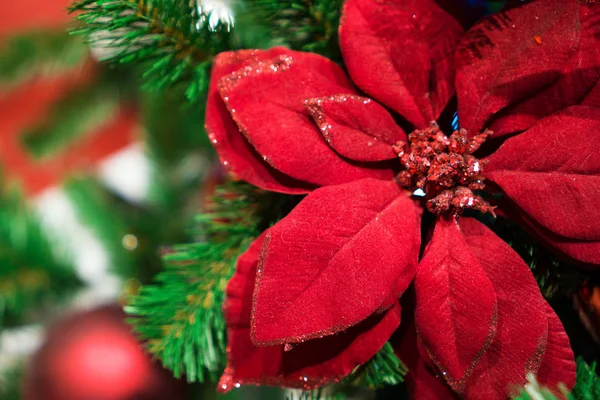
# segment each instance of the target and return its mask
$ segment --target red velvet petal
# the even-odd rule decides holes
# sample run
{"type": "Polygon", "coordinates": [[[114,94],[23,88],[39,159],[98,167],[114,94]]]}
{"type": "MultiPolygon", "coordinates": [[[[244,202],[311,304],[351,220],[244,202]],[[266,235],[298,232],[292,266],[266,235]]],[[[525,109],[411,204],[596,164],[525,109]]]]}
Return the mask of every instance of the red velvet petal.
{"type": "MultiPolygon", "coordinates": [[[[396,285],[396,289],[391,292],[392,294],[379,308],[378,312],[380,312],[387,309],[400,300],[402,295],[406,289],[405,282],[402,280],[398,280],[396,285]]],[[[415,205],[415,209],[417,216],[417,220],[420,222],[424,211],[421,201],[416,199],[415,197],[412,197],[413,204],[415,205]]],[[[415,307],[411,305],[411,310],[415,307]]]]}
{"type": "Polygon", "coordinates": [[[383,2],[375,0],[347,0],[345,4],[340,29],[340,44],[346,65],[351,76],[358,86],[373,97],[401,114],[418,127],[425,127],[431,121],[436,119],[454,93],[454,51],[463,31],[463,27],[431,0],[394,0],[383,2]]]}
{"type": "Polygon", "coordinates": [[[554,248],[562,257],[574,262],[586,265],[600,265],[600,241],[587,241],[576,239],[565,238],[550,231],[534,221],[521,211],[519,209],[517,216],[511,211],[511,217],[523,224],[531,233],[542,241],[554,248]]]}
{"type": "Polygon", "coordinates": [[[493,286],[479,262],[471,253],[460,232],[456,221],[440,219],[436,224],[432,240],[428,246],[418,267],[415,279],[416,304],[415,319],[417,330],[424,347],[451,387],[457,392],[461,392],[479,360],[490,345],[496,333],[497,307],[493,286]]]}
{"type": "Polygon", "coordinates": [[[396,302],[393,306],[383,313],[374,315],[344,332],[294,345],[292,349],[284,353],[284,375],[286,379],[294,381],[301,380],[310,384],[312,380],[312,387],[321,386],[334,380],[338,380],[350,374],[355,368],[371,359],[383,346],[397,329],[400,323],[400,305],[396,302]]]}
{"type": "Polygon", "coordinates": [[[561,253],[571,259],[585,264],[600,265],[600,241],[586,241],[570,239],[555,235],[550,232],[537,231],[538,233],[543,240],[555,248],[561,253]]]}
{"type": "Polygon", "coordinates": [[[500,149],[489,158],[490,162],[486,168],[486,176],[500,186],[511,199],[534,220],[554,233],[568,238],[595,241],[600,240],[600,204],[597,200],[600,196],[600,148],[594,144],[600,135],[600,109],[580,106],[575,106],[543,120],[526,132],[506,141],[500,149]]]}
{"type": "Polygon", "coordinates": [[[397,157],[392,147],[397,141],[407,141],[406,134],[395,122],[393,118],[384,107],[368,98],[351,95],[339,95],[330,97],[311,99],[306,102],[306,106],[327,142],[341,155],[356,161],[363,161],[368,162],[389,160],[397,157]]]}
{"type": "Polygon", "coordinates": [[[416,207],[406,192],[392,182],[367,179],[347,184],[320,188],[308,195],[290,214],[271,229],[263,248],[254,304],[253,334],[255,343],[264,345],[287,342],[298,342],[335,333],[360,322],[376,311],[394,295],[398,297],[408,286],[413,277],[419,251],[420,239],[416,207]]]}
{"type": "Polygon", "coordinates": [[[461,126],[476,134],[493,114],[515,102],[537,93],[559,80],[563,69],[576,54],[579,38],[579,0],[546,0],[535,2],[488,17],[469,30],[460,43],[457,53],[456,70],[457,68],[456,87],[458,97],[461,126]]]}
{"type": "Polygon", "coordinates": [[[240,384],[279,383],[283,365],[282,357],[283,351],[282,346],[257,348],[252,343],[250,339],[250,328],[252,296],[254,289],[259,254],[266,235],[266,231],[251,244],[247,251],[238,258],[235,272],[227,286],[223,309],[227,326],[228,340],[227,358],[228,362],[226,369],[218,384],[218,390],[224,392],[229,391],[240,384]]]}
{"type": "Polygon", "coordinates": [[[456,398],[454,394],[441,378],[436,378],[434,367],[427,365],[428,359],[427,355],[421,354],[423,350],[417,338],[414,322],[403,317],[399,331],[401,331],[394,347],[397,355],[408,368],[408,373],[406,377],[406,383],[411,399],[426,400],[446,400],[456,398]]]}
{"type": "MultiPolygon", "coordinates": [[[[564,344],[560,336],[565,333],[553,320],[549,331],[548,307],[542,297],[532,273],[527,266],[511,248],[481,223],[471,218],[461,218],[460,227],[466,242],[492,283],[498,300],[498,327],[496,335],[490,347],[477,365],[462,394],[466,399],[506,399],[511,392],[518,391],[526,382],[526,375],[531,372],[535,375],[541,370],[546,378],[546,368],[551,368],[554,362],[564,366],[565,360],[564,353],[554,349],[555,345],[548,346],[547,342],[564,344]]],[[[571,382],[572,376],[568,369],[561,367],[560,380],[571,382]]]]}
{"type": "Polygon", "coordinates": [[[338,184],[369,177],[391,179],[393,173],[388,165],[377,164],[367,165],[347,162],[325,143],[305,107],[304,101],[310,98],[343,94],[354,94],[354,89],[341,68],[331,61],[315,54],[289,51],[285,55],[243,68],[221,79],[219,83],[219,91],[237,125],[252,145],[272,167],[296,179],[316,185],[338,184]]]}
{"type": "Polygon", "coordinates": [[[409,366],[407,363],[409,370],[406,382],[411,399],[426,400],[447,400],[457,398],[451,390],[442,380],[437,378],[433,373],[433,371],[426,366],[421,357],[415,363],[409,366]]]}
{"type": "Polygon", "coordinates": [[[541,362],[540,368],[537,373],[537,379],[540,384],[550,388],[557,388],[560,383],[564,384],[570,391],[574,387],[576,379],[576,366],[574,362],[574,356],[571,348],[569,339],[565,332],[561,322],[550,306],[546,303],[546,308],[548,320],[548,337],[545,352],[541,362]]]}
{"type": "MultiPolygon", "coordinates": [[[[502,116],[494,120],[490,127],[495,133],[495,138],[511,133],[524,131],[541,119],[556,112],[577,104],[588,105],[592,99],[590,95],[591,89],[600,84],[600,6],[581,3],[580,7],[578,24],[576,28],[579,35],[578,39],[577,48],[565,62],[560,72],[560,77],[543,90],[524,100],[510,106],[502,112],[502,116]]],[[[599,101],[595,105],[600,107],[599,101]]]]}
{"type": "Polygon", "coordinates": [[[242,135],[225,106],[218,91],[218,81],[224,76],[246,66],[284,54],[289,51],[280,47],[264,51],[250,50],[245,50],[233,52],[225,52],[218,55],[214,59],[210,85],[207,99],[205,123],[209,137],[223,164],[237,177],[264,189],[286,193],[307,193],[311,188],[310,184],[299,182],[279,172],[266,163],[242,135]]]}
{"type": "Polygon", "coordinates": [[[399,325],[400,317],[400,309],[398,303],[384,314],[374,316],[338,335],[310,341],[296,345],[292,350],[285,351],[283,345],[267,347],[255,347],[250,338],[251,307],[259,253],[266,234],[262,234],[239,259],[235,273],[227,286],[227,296],[224,308],[228,331],[228,365],[219,383],[218,390],[225,392],[244,384],[262,384],[310,389],[338,380],[352,372],[357,366],[366,362],[382,347],[399,325]]]}

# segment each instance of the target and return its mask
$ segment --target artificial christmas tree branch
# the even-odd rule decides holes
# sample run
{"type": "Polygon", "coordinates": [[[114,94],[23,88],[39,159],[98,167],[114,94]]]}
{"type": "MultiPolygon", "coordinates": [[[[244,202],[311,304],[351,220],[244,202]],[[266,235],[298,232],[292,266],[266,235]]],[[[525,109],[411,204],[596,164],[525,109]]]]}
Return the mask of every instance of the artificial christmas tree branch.
{"type": "Polygon", "coordinates": [[[82,43],[80,38],[73,38],[65,32],[36,32],[12,36],[4,43],[0,49],[0,88],[12,88],[34,76],[45,75],[55,75],[67,70],[80,66],[88,52],[87,47],[82,43]]]}
{"type": "Polygon", "coordinates": [[[294,49],[315,52],[337,58],[339,51],[337,47],[337,33],[343,0],[250,0],[245,2],[243,10],[246,16],[256,21],[266,21],[265,27],[268,31],[268,35],[273,38],[271,45],[282,44],[294,49]]]}
{"type": "Polygon", "coordinates": [[[146,87],[154,89],[183,85],[188,100],[194,103],[201,102],[206,95],[212,58],[219,52],[242,48],[259,48],[283,44],[295,49],[318,52],[339,60],[339,50],[336,43],[342,0],[254,0],[232,4],[236,19],[220,20],[219,10],[203,7],[201,2],[158,0],[99,0],[78,0],[70,8],[71,12],[77,13],[76,20],[82,25],[72,33],[83,35],[92,46],[105,49],[103,60],[118,64],[142,64],[146,87]]]}
{"type": "Polygon", "coordinates": [[[185,374],[187,379],[192,382],[216,379],[224,368],[225,358],[225,324],[221,308],[226,284],[232,273],[238,256],[271,218],[276,218],[282,208],[278,204],[286,199],[276,195],[266,194],[244,184],[230,184],[218,190],[206,212],[197,218],[199,227],[196,233],[199,239],[197,243],[175,247],[175,253],[165,256],[166,270],[158,275],[154,284],[144,287],[139,295],[133,297],[127,311],[138,318],[132,319],[135,329],[148,343],[148,349],[179,377],[185,374]],[[275,215],[264,214],[265,208],[274,211],[275,215]]]}
{"type": "Polygon", "coordinates": [[[76,276],[71,264],[53,251],[53,244],[39,224],[34,213],[23,204],[21,198],[15,193],[1,192],[0,197],[0,265],[0,328],[7,326],[13,326],[27,321],[32,317],[31,310],[43,308],[65,299],[80,287],[81,283],[76,276]]]}
{"type": "Polygon", "coordinates": [[[10,367],[3,371],[0,371],[0,397],[4,400],[22,400],[21,391],[21,383],[24,373],[24,367],[20,362],[15,365],[10,367]]]}
{"type": "Polygon", "coordinates": [[[287,393],[284,400],[343,400],[347,397],[342,393],[330,393],[325,389],[318,389],[311,391],[291,391],[291,393],[287,393]]]}
{"type": "Polygon", "coordinates": [[[596,370],[596,362],[589,364],[582,359],[580,357],[577,361],[577,382],[571,393],[567,393],[564,388],[557,390],[551,390],[540,386],[534,377],[530,377],[530,383],[525,387],[521,393],[515,400],[558,400],[557,393],[565,395],[567,400],[591,400],[598,399],[600,395],[600,382],[596,370]]]}
{"type": "Polygon", "coordinates": [[[71,12],[77,13],[76,19],[83,25],[73,33],[84,35],[89,43],[93,46],[106,48],[105,60],[120,64],[144,63],[145,67],[144,75],[150,88],[161,88],[174,86],[182,82],[188,89],[188,98],[194,102],[202,92],[208,78],[207,72],[212,58],[218,52],[235,47],[232,43],[233,37],[229,28],[222,26],[212,26],[207,22],[210,16],[187,0],[135,0],[79,0],[70,7],[71,12]]]}
{"type": "MultiPolygon", "coordinates": [[[[208,158],[213,158],[214,154],[209,140],[204,131],[204,104],[182,104],[183,92],[179,90],[147,91],[142,98],[143,103],[142,110],[142,116],[146,132],[144,136],[149,155],[157,165],[157,174],[167,176],[172,169],[178,167],[190,155],[201,154],[208,158]],[[177,140],[173,140],[173,132],[177,132],[177,140]]],[[[167,178],[172,180],[172,176],[167,178]]]]}
{"type": "Polygon", "coordinates": [[[48,158],[52,156],[63,148],[87,133],[93,132],[94,128],[101,125],[114,118],[119,109],[120,103],[119,92],[104,80],[100,80],[71,92],[52,106],[51,117],[23,132],[21,139],[26,148],[37,158],[48,158]]]}
{"type": "Polygon", "coordinates": [[[592,400],[600,398],[600,379],[597,372],[597,362],[595,361],[590,364],[586,363],[583,359],[578,359],[577,364],[577,371],[578,379],[575,387],[571,394],[569,400],[592,400]]]}
{"type": "Polygon", "coordinates": [[[373,390],[384,388],[384,387],[397,385],[404,382],[404,377],[408,371],[407,367],[398,358],[394,352],[392,345],[388,342],[384,346],[369,362],[359,367],[348,379],[351,386],[364,387],[373,390]]]}

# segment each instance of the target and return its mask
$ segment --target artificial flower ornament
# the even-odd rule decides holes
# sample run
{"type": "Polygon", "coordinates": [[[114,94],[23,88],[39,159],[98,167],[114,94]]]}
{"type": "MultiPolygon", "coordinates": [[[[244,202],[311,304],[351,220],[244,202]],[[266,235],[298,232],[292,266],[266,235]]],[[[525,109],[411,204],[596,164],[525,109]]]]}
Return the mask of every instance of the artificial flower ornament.
{"type": "Polygon", "coordinates": [[[224,165],[240,178],[267,190],[308,194],[291,213],[257,239],[240,259],[228,288],[225,308],[229,337],[229,364],[219,386],[224,391],[243,384],[267,384],[310,389],[340,380],[371,358],[389,339],[401,323],[399,299],[412,283],[415,306],[401,310],[415,321],[397,351],[410,368],[410,386],[416,398],[449,398],[454,394],[467,399],[504,399],[532,373],[545,385],[572,387],[576,378],[573,354],[561,323],[542,296],[526,263],[484,224],[462,214],[468,209],[495,216],[496,208],[482,192],[503,193],[505,201],[498,210],[524,224],[526,228],[565,257],[589,266],[600,264],[600,150],[592,140],[600,134],[600,4],[576,0],[540,0],[484,19],[464,34],[462,27],[432,0],[346,0],[340,27],[340,45],[350,80],[340,66],[319,55],[280,49],[223,53],[215,61],[206,115],[207,129],[224,165]],[[456,95],[461,128],[447,133],[439,116],[447,114],[456,95]]]}

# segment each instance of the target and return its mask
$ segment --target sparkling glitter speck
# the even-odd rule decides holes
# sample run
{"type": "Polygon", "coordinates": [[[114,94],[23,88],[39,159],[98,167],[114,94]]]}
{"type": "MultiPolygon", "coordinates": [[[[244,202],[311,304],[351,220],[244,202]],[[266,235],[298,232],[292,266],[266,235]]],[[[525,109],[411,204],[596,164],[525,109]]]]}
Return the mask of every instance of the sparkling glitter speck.
{"type": "Polygon", "coordinates": [[[414,196],[421,197],[425,197],[426,195],[426,194],[422,189],[418,188],[413,193],[414,196]]]}

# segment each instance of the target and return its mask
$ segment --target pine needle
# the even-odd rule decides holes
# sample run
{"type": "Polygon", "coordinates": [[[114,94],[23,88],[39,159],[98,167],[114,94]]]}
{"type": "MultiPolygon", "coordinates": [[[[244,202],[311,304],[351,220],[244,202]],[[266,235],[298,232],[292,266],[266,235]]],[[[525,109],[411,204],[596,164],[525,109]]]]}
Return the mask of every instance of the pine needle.
{"type": "MultiPolygon", "coordinates": [[[[274,38],[270,45],[284,45],[293,49],[314,52],[327,56],[337,61],[341,60],[337,39],[337,35],[343,0],[248,0],[243,3],[245,7],[241,9],[246,17],[254,21],[262,21],[269,37],[274,38]]],[[[246,21],[242,18],[239,25],[246,28],[246,21]]]]}
{"type": "Polygon", "coordinates": [[[367,388],[373,390],[382,388],[388,386],[398,385],[404,381],[404,377],[407,373],[408,369],[396,355],[391,344],[388,341],[384,346],[372,359],[365,364],[357,368],[348,379],[349,385],[367,388]]]}
{"type": "Polygon", "coordinates": [[[514,400],[557,400],[565,396],[569,400],[594,400],[600,398],[600,381],[597,374],[595,361],[589,366],[581,357],[577,361],[577,381],[573,390],[569,395],[567,390],[561,385],[557,388],[552,389],[541,386],[533,376],[528,377],[529,382],[521,392],[521,394],[514,400]]]}
{"type": "Polygon", "coordinates": [[[229,25],[212,23],[212,12],[197,6],[195,1],[183,0],[78,0],[69,8],[81,26],[71,32],[82,36],[102,55],[102,59],[117,64],[142,64],[148,88],[157,89],[174,86],[183,83],[188,87],[187,97],[192,101],[197,101],[206,90],[212,57],[220,52],[237,47],[229,25]]]}
{"type": "Polygon", "coordinates": [[[226,357],[226,329],[222,309],[226,285],[233,273],[237,258],[258,235],[285,212],[286,206],[295,197],[266,193],[246,184],[232,183],[220,188],[209,205],[207,211],[197,217],[198,228],[195,233],[197,241],[191,244],[176,246],[173,252],[165,256],[165,271],[158,275],[154,284],[145,286],[139,295],[133,297],[126,311],[137,318],[130,319],[134,328],[147,343],[149,351],[162,361],[163,365],[172,370],[176,377],[186,376],[189,382],[216,380],[224,368],[226,357]]]}

